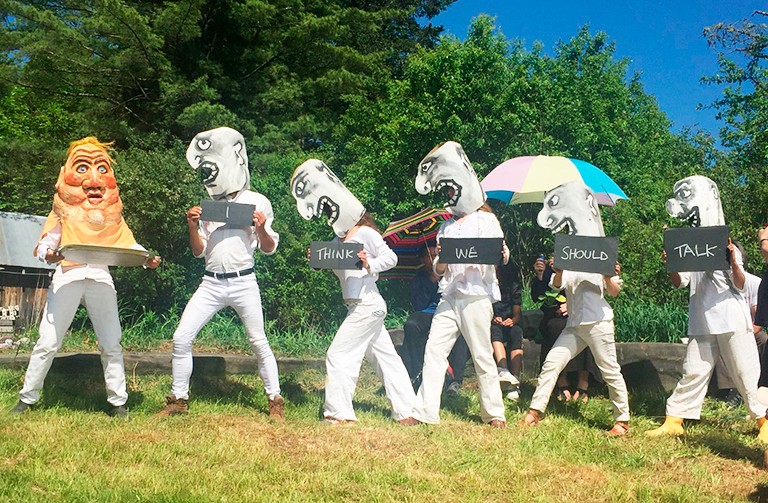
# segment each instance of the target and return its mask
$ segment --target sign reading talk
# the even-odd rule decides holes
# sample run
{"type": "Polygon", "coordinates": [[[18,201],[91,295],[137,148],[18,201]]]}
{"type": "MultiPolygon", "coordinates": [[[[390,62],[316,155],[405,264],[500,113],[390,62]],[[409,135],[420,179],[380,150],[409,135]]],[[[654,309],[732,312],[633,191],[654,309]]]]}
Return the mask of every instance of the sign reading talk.
{"type": "Polygon", "coordinates": [[[255,210],[255,206],[250,204],[243,204],[230,202],[206,200],[201,200],[202,213],[200,219],[204,221],[209,221],[224,222],[233,228],[240,228],[253,226],[253,214],[255,210]]]}
{"type": "Polygon", "coordinates": [[[346,243],[339,241],[312,241],[310,247],[310,267],[314,269],[326,269],[347,270],[362,269],[362,262],[357,255],[363,249],[363,245],[359,243],[346,243]]]}
{"type": "Polygon", "coordinates": [[[615,275],[615,267],[618,257],[618,237],[601,237],[555,234],[554,266],[559,269],[592,273],[598,273],[611,276],[615,275]]]}
{"type": "Polygon", "coordinates": [[[729,226],[712,226],[708,227],[679,228],[667,229],[664,234],[664,247],[667,257],[667,271],[672,272],[688,272],[725,270],[730,268],[727,251],[729,232],[729,226]]]}
{"type": "Polygon", "coordinates": [[[448,264],[452,263],[459,264],[496,264],[500,261],[503,242],[503,238],[442,238],[440,241],[440,262],[448,264]]]}

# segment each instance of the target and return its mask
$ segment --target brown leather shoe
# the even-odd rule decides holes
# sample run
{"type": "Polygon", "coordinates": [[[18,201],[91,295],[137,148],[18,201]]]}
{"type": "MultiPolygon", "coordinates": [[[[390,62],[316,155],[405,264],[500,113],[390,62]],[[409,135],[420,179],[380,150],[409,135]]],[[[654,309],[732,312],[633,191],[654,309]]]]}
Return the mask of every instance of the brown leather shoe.
{"type": "Polygon", "coordinates": [[[269,419],[276,421],[285,421],[284,412],[284,400],[282,396],[278,394],[273,399],[269,400],[268,409],[269,419]]]}
{"type": "Polygon", "coordinates": [[[522,426],[526,427],[533,426],[537,424],[541,421],[541,413],[534,409],[530,409],[526,415],[518,424],[518,426],[522,426]]]}
{"type": "Polygon", "coordinates": [[[615,437],[622,436],[626,435],[629,431],[629,427],[628,422],[622,421],[617,421],[612,428],[606,431],[606,435],[610,437],[615,437]]]}
{"type": "Polygon", "coordinates": [[[178,399],[173,395],[171,394],[166,396],[166,405],[161,411],[156,414],[156,416],[171,416],[187,414],[188,412],[188,401],[185,399],[178,399]]]}
{"type": "Polygon", "coordinates": [[[493,428],[505,428],[506,426],[506,422],[498,419],[494,419],[489,422],[488,425],[493,428]]]}
{"type": "Polygon", "coordinates": [[[404,426],[414,426],[418,425],[423,424],[422,422],[418,420],[413,417],[409,417],[399,420],[399,423],[404,426]]]}

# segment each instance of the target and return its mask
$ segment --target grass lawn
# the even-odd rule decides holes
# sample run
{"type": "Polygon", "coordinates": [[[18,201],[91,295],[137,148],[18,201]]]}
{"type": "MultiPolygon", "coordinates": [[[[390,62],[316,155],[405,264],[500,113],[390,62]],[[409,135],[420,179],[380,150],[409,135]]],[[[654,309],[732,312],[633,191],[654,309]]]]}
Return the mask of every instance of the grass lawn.
{"type": "Polygon", "coordinates": [[[768,496],[768,472],[762,469],[763,449],[755,442],[756,428],[743,407],[729,412],[722,403],[708,399],[703,421],[689,425],[685,439],[646,439],[641,432],[654,427],[663,411],[663,396],[631,395],[632,431],[626,438],[607,439],[601,431],[611,426],[610,403],[601,395],[582,405],[554,406],[539,426],[529,429],[516,427],[533,390],[525,386],[520,405],[508,404],[508,429],[495,430],[480,424],[475,383],[467,383],[459,397],[444,400],[441,425],[405,428],[390,420],[387,399],[379,392],[379,382],[365,364],[355,399],[360,422],[352,426],[327,426],[318,420],[323,394],[323,373],[311,370],[281,376],[287,404],[287,422],[275,425],[266,418],[266,400],[258,377],[230,376],[206,380],[193,378],[190,414],[183,417],[153,418],[170,386],[170,376],[130,378],[129,421],[107,418],[101,377],[49,374],[40,407],[21,417],[10,416],[6,411],[15,404],[23,376],[22,371],[0,369],[0,502],[61,501],[71,502],[116,501],[174,502],[179,501],[440,501],[527,501],[609,502],[618,501],[764,501],[768,496]]]}

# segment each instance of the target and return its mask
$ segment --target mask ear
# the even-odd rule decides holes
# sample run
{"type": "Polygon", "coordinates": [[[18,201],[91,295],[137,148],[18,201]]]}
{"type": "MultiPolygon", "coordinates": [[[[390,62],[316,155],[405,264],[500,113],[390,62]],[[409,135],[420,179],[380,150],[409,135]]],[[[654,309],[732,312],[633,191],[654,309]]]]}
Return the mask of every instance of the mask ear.
{"type": "Polygon", "coordinates": [[[599,213],[599,210],[592,194],[588,193],[587,194],[587,202],[590,207],[591,214],[596,217],[599,213]]]}
{"type": "Polygon", "coordinates": [[[238,163],[241,167],[246,165],[246,161],[244,157],[243,157],[241,153],[243,149],[243,147],[242,143],[238,142],[233,147],[233,149],[238,159],[238,163]]]}
{"type": "Polygon", "coordinates": [[[715,200],[719,200],[719,190],[716,184],[712,183],[710,185],[710,189],[715,200]]]}

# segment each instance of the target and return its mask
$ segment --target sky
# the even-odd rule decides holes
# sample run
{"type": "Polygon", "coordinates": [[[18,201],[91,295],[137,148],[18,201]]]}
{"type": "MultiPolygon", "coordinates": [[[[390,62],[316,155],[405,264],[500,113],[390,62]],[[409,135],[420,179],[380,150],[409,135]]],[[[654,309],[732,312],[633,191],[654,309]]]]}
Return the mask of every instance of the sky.
{"type": "MultiPolygon", "coordinates": [[[[444,26],[445,32],[465,40],[471,19],[482,13],[496,17],[496,24],[507,39],[521,39],[528,50],[537,40],[543,43],[545,52],[551,55],[556,42],[570,40],[584,25],[589,25],[591,33],[606,32],[616,48],[615,57],[630,59],[630,73],[640,72],[642,85],[647,93],[655,96],[660,107],[672,121],[672,129],[679,132],[684,127],[701,128],[716,136],[723,123],[716,119],[716,111],[712,109],[696,110],[699,104],[710,105],[723,92],[721,87],[700,83],[702,77],[716,74],[718,70],[717,57],[720,48],[710,48],[703,34],[704,28],[720,22],[730,23],[749,17],[757,10],[768,10],[768,3],[748,0],[612,0],[556,0],[527,2],[516,0],[458,0],[432,20],[432,24],[444,26]]],[[[764,18],[756,17],[753,22],[764,22],[764,18]]]]}

